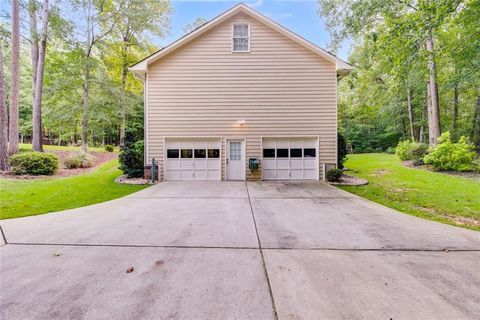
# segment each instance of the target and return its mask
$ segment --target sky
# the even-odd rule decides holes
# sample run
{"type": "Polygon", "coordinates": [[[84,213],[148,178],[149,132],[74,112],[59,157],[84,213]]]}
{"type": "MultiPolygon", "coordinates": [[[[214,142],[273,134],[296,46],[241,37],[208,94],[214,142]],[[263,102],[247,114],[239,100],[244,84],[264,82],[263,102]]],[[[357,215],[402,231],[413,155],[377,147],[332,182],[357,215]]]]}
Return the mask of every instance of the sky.
{"type": "MultiPolygon", "coordinates": [[[[323,19],[317,15],[318,4],[317,0],[245,0],[241,1],[235,0],[171,0],[172,6],[174,11],[171,18],[171,29],[170,33],[167,37],[160,39],[151,39],[160,47],[164,47],[177,39],[183,35],[183,27],[199,18],[210,20],[239,3],[242,2],[266,16],[270,18],[304,38],[325,49],[329,49],[330,39],[330,35],[326,29],[323,19]]],[[[346,60],[350,52],[351,43],[346,41],[337,54],[339,57],[346,60]]],[[[11,12],[10,0],[0,0],[0,11],[11,12]]],[[[61,3],[62,0],[56,0],[61,3]]]]}
{"type": "MultiPolygon", "coordinates": [[[[317,15],[318,3],[316,0],[244,0],[242,2],[277,22],[306,39],[323,48],[328,49],[330,42],[330,36],[325,27],[324,21],[317,15]]],[[[232,0],[173,0],[172,5],[174,10],[171,21],[171,33],[165,38],[155,41],[158,45],[162,47],[174,41],[183,35],[182,27],[192,22],[198,18],[203,18],[210,20],[240,2],[232,0]]],[[[350,43],[345,43],[338,53],[338,56],[343,59],[347,59],[350,51],[350,43]]]]}

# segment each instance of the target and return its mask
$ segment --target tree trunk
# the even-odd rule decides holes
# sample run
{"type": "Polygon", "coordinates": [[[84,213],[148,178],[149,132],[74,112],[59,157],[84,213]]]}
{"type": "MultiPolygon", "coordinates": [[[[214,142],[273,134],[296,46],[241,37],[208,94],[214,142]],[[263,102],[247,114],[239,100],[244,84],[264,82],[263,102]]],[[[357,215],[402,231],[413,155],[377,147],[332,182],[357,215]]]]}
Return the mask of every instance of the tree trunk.
{"type": "Polygon", "coordinates": [[[3,67],[3,59],[2,44],[0,41],[0,170],[4,171],[8,170],[8,154],[7,150],[8,146],[8,127],[7,129],[8,123],[7,114],[5,100],[4,72],[3,67]]]}
{"type": "Polygon", "coordinates": [[[480,95],[478,95],[477,98],[476,104],[474,108],[472,125],[471,134],[471,140],[474,144],[478,152],[479,150],[480,152],[480,95]]]}
{"type": "Polygon", "coordinates": [[[120,135],[120,144],[123,145],[123,141],[125,137],[126,117],[126,82],[128,70],[127,51],[127,45],[124,40],[122,47],[122,68],[121,91],[121,112],[120,135]]]}
{"type": "Polygon", "coordinates": [[[459,96],[459,92],[457,84],[456,86],[455,84],[454,91],[453,111],[452,116],[452,134],[455,138],[456,137],[457,125],[458,116],[459,96]]]}
{"type": "Polygon", "coordinates": [[[20,58],[20,15],[19,0],[12,0],[12,31],[11,38],[12,36],[11,53],[11,89],[9,123],[9,139],[8,154],[12,155],[18,152],[19,136],[18,124],[19,118],[19,96],[20,74],[20,66],[19,62],[20,58]]]}
{"type": "Polygon", "coordinates": [[[37,18],[36,5],[34,0],[29,0],[28,8],[30,20],[30,28],[31,48],[31,52],[32,74],[32,84],[33,88],[32,95],[33,95],[32,100],[32,110],[33,108],[33,104],[35,100],[35,91],[37,72],[38,56],[39,52],[38,43],[37,18]]]}
{"type": "Polygon", "coordinates": [[[436,65],[434,51],[434,41],[432,33],[430,33],[427,39],[428,63],[429,79],[428,86],[430,101],[428,111],[429,140],[430,146],[435,146],[441,133],[440,120],[439,104],[438,89],[436,75],[436,65]]]}
{"type": "Polygon", "coordinates": [[[41,107],[43,91],[44,66],[46,50],[47,41],[48,25],[49,7],[48,0],[44,0],[44,3],[42,17],[42,22],[43,26],[38,57],[37,72],[34,98],[33,117],[33,128],[32,147],[34,151],[43,152],[42,139],[42,124],[41,107]]]}
{"type": "Polygon", "coordinates": [[[89,92],[90,70],[90,61],[88,53],[85,57],[85,70],[83,88],[83,108],[81,128],[82,151],[87,152],[88,146],[87,138],[88,118],[89,96],[89,92]]]}
{"type": "Polygon", "coordinates": [[[413,111],[412,100],[411,88],[410,88],[407,83],[407,104],[409,121],[410,133],[413,142],[414,141],[415,141],[414,119],[414,115],[413,111]]]}

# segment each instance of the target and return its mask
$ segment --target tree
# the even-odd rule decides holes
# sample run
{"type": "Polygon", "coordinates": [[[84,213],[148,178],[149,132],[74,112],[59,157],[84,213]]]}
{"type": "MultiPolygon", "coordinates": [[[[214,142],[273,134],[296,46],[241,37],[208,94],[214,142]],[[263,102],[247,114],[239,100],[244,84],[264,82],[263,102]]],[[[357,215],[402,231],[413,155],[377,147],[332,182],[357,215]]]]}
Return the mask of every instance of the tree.
{"type": "Polygon", "coordinates": [[[183,27],[182,28],[183,33],[185,34],[189,33],[205,24],[206,23],[209,21],[201,17],[200,17],[193,21],[193,22],[188,24],[183,27]]]}
{"type": "Polygon", "coordinates": [[[18,152],[19,136],[18,125],[19,117],[19,109],[20,87],[20,11],[19,0],[12,0],[12,12],[11,55],[11,94],[10,99],[9,122],[9,135],[8,154],[11,155],[18,152]]]}
{"type": "MultiPolygon", "coordinates": [[[[350,0],[339,1],[331,0],[319,0],[320,6],[319,13],[327,18],[327,26],[334,38],[334,47],[338,47],[339,43],[348,37],[352,37],[357,40],[361,39],[366,36],[386,37],[393,42],[399,41],[405,43],[405,46],[394,48],[400,51],[405,50],[410,52],[412,47],[417,47],[419,52],[418,59],[425,59],[428,72],[428,94],[429,98],[428,109],[429,139],[431,145],[435,145],[440,134],[440,109],[437,78],[437,70],[435,38],[435,34],[445,22],[456,12],[462,0],[435,1],[431,0],[410,0],[402,1],[388,0],[384,1],[350,0]],[[393,31],[401,29],[401,33],[393,31]]],[[[407,57],[414,57],[418,55],[412,54],[407,57]]]]}
{"type": "Polygon", "coordinates": [[[114,0],[114,9],[120,12],[118,22],[115,26],[115,33],[120,39],[121,73],[121,79],[120,84],[121,88],[120,107],[120,142],[124,141],[126,122],[126,96],[128,73],[128,66],[133,63],[131,53],[131,46],[138,45],[141,37],[148,33],[158,36],[165,36],[165,30],[169,25],[169,16],[171,9],[169,2],[154,0],[114,0]]]}
{"type": "Polygon", "coordinates": [[[109,10],[107,1],[82,0],[82,6],[87,28],[84,31],[86,38],[83,45],[84,57],[84,74],[82,88],[83,86],[83,108],[81,130],[82,148],[86,153],[88,146],[88,142],[87,140],[89,101],[92,61],[91,61],[94,48],[102,39],[112,31],[116,24],[120,12],[117,10],[109,10]],[[101,32],[97,31],[100,25],[106,26],[101,32]]]}
{"type": "Polygon", "coordinates": [[[4,74],[3,65],[3,53],[2,44],[3,38],[0,42],[0,170],[4,171],[8,170],[8,154],[7,150],[8,146],[8,123],[6,107],[5,98],[4,74]]]}
{"type": "MultiPolygon", "coordinates": [[[[34,94],[33,113],[32,122],[33,120],[33,133],[32,146],[34,151],[43,151],[42,142],[42,115],[41,108],[42,102],[45,58],[47,43],[48,24],[49,12],[49,0],[44,0],[42,15],[42,32],[40,42],[40,46],[38,50],[37,64],[36,68],[33,68],[33,72],[37,72],[34,76],[35,82],[34,94]]],[[[31,40],[37,41],[35,37],[31,40]]],[[[32,60],[33,62],[33,55],[32,60]]]]}

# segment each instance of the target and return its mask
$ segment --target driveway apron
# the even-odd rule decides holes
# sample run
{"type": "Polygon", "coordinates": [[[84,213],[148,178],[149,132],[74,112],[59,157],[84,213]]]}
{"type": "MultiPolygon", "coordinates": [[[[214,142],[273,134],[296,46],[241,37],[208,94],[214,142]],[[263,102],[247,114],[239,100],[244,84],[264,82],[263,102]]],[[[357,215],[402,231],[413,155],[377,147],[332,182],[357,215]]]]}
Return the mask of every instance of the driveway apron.
{"type": "Polygon", "coordinates": [[[480,233],[409,216],[370,202],[319,182],[197,182],[165,182],[123,198],[95,205],[52,214],[0,221],[1,230],[7,244],[0,243],[0,319],[345,319],[476,319],[480,311],[480,233]]]}

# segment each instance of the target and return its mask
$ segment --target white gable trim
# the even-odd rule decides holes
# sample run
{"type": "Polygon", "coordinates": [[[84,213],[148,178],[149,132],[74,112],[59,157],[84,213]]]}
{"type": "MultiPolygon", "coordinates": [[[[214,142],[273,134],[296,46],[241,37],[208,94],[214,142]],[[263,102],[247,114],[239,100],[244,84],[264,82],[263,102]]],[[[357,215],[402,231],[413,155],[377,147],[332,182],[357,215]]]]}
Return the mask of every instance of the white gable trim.
{"type": "Polygon", "coordinates": [[[238,13],[242,12],[258,20],[278,32],[306,48],[316,53],[327,60],[336,65],[337,70],[346,73],[353,69],[352,65],[310,42],[284,27],[245,5],[241,3],[232,8],[201,26],[190,33],[178,39],[168,46],[145,58],[129,68],[132,71],[139,77],[143,79],[148,68],[148,65],[160,59],[188,42],[204,33],[238,13]]]}

